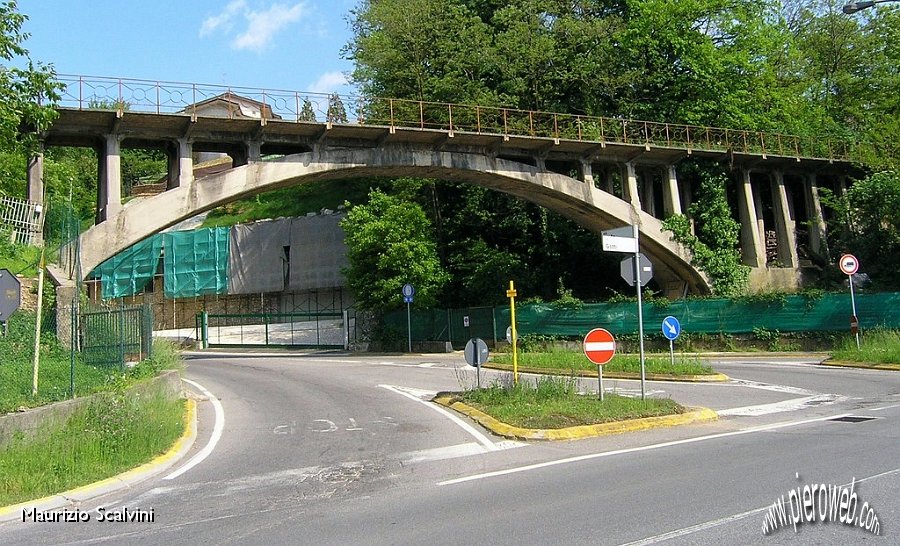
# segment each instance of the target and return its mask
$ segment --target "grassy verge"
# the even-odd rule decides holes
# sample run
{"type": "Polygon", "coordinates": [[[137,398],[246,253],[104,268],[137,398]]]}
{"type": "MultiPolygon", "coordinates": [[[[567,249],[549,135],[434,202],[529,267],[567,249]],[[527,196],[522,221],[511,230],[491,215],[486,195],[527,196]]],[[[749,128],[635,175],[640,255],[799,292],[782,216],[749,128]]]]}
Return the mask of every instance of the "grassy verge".
{"type": "Polygon", "coordinates": [[[684,413],[684,408],[670,399],[636,399],[609,394],[602,403],[593,395],[579,395],[575,380],[571,378],[543,377],[534,384],[522,381],[513,386],[496,384],[484,389],[469,390],[458,395],[459,400],[507,424],[523,428],[548,429],[594,424],[646,417],[684,413]]]}
{"type": "Polygon", "coordinates": [[[836,360],[840,360],[864,363],[883,364],[900,364],[900,331],[894,330],[873,330],[861,333],[861,342],[859,351],[854,338],[845,338],[832,353],[832,357],[836,360]]]}
{"type": "Polygon", "coordinates": [[[170,399],[159,392],[133,396],[124,391],[99,393],[89,405],[76,411],[64,423],[48,427],[32,438],[15,437],[0,450],[0,506],[22,502],[54,494],[112,476],[144,463],[167,450],[183,432],[184,400],[170,399]]]}
{"type": "MultiPolygon", "coordinates": [[[[525,367],[543,369],[567,373],[585,371],[596,371],[596,365],[590,362],[581,352],[567,351],[556,351],[537,353],[526,352],[519,354],[518,364],[525,367]]],[[[645,360],[645,367],[646,373],[679,375],[707,375],[716,373],[710,366],[693,357],[676,356],[674,366],[668,356],[646,355],[645,360]]],[[[638,355],[624,354],[617,354],[603,369],[604,373],[615,372],[640,373],[640,360],[638,355]]],[[[512,353],[499,353],[492,357],[493,361],[499,364],[512,364],[512,353]]]]}

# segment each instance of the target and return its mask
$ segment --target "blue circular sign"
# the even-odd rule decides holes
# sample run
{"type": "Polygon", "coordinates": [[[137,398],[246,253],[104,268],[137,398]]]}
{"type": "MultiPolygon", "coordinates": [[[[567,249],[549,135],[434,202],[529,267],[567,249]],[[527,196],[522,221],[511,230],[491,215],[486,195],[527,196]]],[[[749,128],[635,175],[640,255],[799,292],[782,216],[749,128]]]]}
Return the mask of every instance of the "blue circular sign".
{"type": "Polygon", "coordinates": [[[666,316],[662,322],[662,332],[665,337],[670,340],[674,340],[679,337],[681,331],[681,327],[678,319],[672,316],[666,316]]]}
{"type": "Polygon", "coordinates": [[[415,293],[415,289],[414,288],[411,284],[407,283],[402,288],[401,292],[403,296],[407,298],[411,298],[415,293]]]}

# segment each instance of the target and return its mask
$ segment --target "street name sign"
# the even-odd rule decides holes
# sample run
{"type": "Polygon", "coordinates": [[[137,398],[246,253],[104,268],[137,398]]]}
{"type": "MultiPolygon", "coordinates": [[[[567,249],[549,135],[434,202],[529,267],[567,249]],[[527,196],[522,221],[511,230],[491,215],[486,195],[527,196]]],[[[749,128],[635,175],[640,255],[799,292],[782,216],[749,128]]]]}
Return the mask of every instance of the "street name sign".
{"type": "Polygon", "coordinates": [[[625,227],[602,231],[602,247],[603,251],[619,252],[626,253],[636,253],[638,250],[638,241],[634,236],[634,230],[632,226],[625,226],[625,227]]]}

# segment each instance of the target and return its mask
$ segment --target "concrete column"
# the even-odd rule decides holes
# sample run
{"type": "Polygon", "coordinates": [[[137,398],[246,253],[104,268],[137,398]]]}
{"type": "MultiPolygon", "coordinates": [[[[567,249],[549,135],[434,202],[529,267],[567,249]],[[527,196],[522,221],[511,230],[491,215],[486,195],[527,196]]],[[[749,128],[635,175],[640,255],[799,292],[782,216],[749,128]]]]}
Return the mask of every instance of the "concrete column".
{"type": "Polygon", "coordinates": [[[636,212],[641,210],[641,203],[638,188],[638,180],[634,164],[630,162],[624,163],[623,199],[631,203],[636,212]]]}
{"type": "Polygon", "coordinates": [[[643,171],[643,176],[640,181],[641,189],[641,201],[646,212],[652,216],[656,217],[656,201],[654,197],[654,177],[652,171],[645,169],[643,171]]]}
{"type": "Polygon", "coordinates": [[[611,195],[615,195],[614,172],[614,168],[605,168],[603,176],[603,187],[602,189],[611,195]]]}
{"type": "Polygon", "coordinates": [[[752,186],[749,170],[743,169],[742,174],[742,179],[738,186],[738,202],[741,233],[741,246],[743,263],[752,267],[766,267],[766,257],[761,228],[761,219],[758,215],[759,211],[754,199],[755,193],[752,186]]]}
{"type": "Polygon", "coordinates": [[[815,174],[810,174],[804,179],[804,184],[807,216],[809,220],[809,243],[811,252],[818,254],[822,254],[822,250],[826,243],[826,226],[824,220],[823,210],[820,201],[816,176],[815,174]]]}
{"type": "Polygon", "coordinates": [[[783,266],[790,268],[797,268],[799,263],[797,250],[793,210],[786,191],[783,172],[775,171],[771,179],[773,200],[778,246],[778,257],[783,266]]]}
{"type": "Polygon", "coordinates": [[[262,142],[258,140],[251,140],[246,142],[247,151],[247,155],[248,161],[260,161],[261,157],[261,148],[262,142]]]}
{"type": "Polygon", "coordinates": [[[27,164],[27,194],[26,198],[30,201],[43,204],[44,189],[43,180],[43,153],[40,153],[30,158],[27,164]]]}
{"type": "Polygon", "coordinates": [[[97,224],[117,215],[122,208],[121,199],[121,168],[120,145],[120,136],[115,134],[106,135],[98,156],[99,167],[98,186],[97,224]]]}
{"type": "Polygon", "coordinates": [[[594,186],[594,179],[591,162],[585,160],[581,160],[580,165],[581,177],[582,181],[592,187],[594,186]]]}
{"type": "Polygon", "coordinates": [[[193,169],[192,146],[191,141],[186,138],[181,138],[176,142],[174,153],[169,154],[169,173],[167,185],[167,190],[183,186],[190,185],[193,181],[193,169]]]}
{"type": "Polygon", "coordinates": [[[666,167],[666,178],[663,185],[663,194],[664,216],[667,217],[682,214],[682,210],[677,178],[676,170],[674,165],[670,165],[666,167]]]}

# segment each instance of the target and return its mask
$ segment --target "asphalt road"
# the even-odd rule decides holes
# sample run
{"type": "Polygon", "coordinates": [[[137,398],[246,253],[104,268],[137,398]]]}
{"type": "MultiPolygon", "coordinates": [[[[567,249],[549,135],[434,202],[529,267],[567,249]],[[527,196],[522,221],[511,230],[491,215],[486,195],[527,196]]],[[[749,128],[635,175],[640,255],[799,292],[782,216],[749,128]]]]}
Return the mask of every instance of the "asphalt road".
{"type": "MultiPolygon", "coordinates": [[[[361,357],[356,355],[206,356],[190,360],[185,375],[219,400],[224,420],[217,418],[212,399],[199,402],[199,434],[192,453],[201,452],[221,426],[221,437],[207,458],[174,477],[189,460],[132,488],[78,506],[93,517],[86,523],[11,522],[0,526],[0,543],[5,544],[430,544],[801,544],[898,543],[900,517],[900,373],[827,368],[802,359],[728,359],[713,366],[736,381],[701,385],[648,382],[648,393],[718,410],[723,417],[713,423],[567,442],[525,444],[496,438],[469,422],[423,401],[435,392],[475,383],[474,373],[458,354],[399,357],[361,357]],[[813,484],[848,485],[853,481],[855,494],[877,514],[882,537],[839,523],[790,524],[766,537],[761,531],[767,507],[795,488],[813,484]],[[97,522],[95,507],[153,511],[153,523],[97,522]],[[845,415],[876,418],[859,422],[833,421],[845,415]]],[[[639,382],[606,380],[606,390],[639,393],[639,382]]],[[[596,381],[584,381],[583,389],[596,391],[596,381]]],[[[497,376],[486,372],[483,382],[497,376]]]]}

